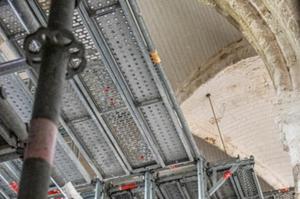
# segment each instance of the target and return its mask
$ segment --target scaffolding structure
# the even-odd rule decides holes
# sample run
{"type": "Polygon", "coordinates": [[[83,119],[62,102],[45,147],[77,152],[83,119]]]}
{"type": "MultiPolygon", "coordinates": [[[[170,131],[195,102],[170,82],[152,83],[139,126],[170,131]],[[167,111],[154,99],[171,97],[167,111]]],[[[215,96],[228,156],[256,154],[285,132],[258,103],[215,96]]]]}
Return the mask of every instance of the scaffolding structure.
{"type": "MultiPolygon", "coordinates": [[[[85,46],[86,70],[66,82],[64,88],[62,112],[59,118],[59,134],[57,140],[55,159],[55,171],[52,175],[50,188],[48,192],[49,198],[67,198],[62,188],[67,182],[71,182],[84,198],[105,198],[184,199],[226,198],[257,199],[264,197],[253,168],[255,163],[252,158],[244,160],[237,159],[219,165],[209,165],[200,154],[161,67],[159,56],[148,33],[135,0],[84,0],[75,10],[73,18],[73,35],[85,46]]],[[[46,28],[51,0],[0,0],[0,28],[14,59],[8,59],[6,55],[0,55],[0,85],[6,92],[6,105],[24,126],[20,127],[24,132],[32,114],[32,107],[38,79],[38,67],[29,65],[26,59],[23,44],[25,38],[42,26],[46,28]]],[[[16,129],[13,141],[8,138],[3,140],[7,147],[0,150],[0,191],[0,198],[17,198],[22,162],[19,158],[22,154],[23,142],[16,129]]],[[[0,121],[0,133],[4,135],[10,134],[2,129],[10,128],[0,121]]]]}

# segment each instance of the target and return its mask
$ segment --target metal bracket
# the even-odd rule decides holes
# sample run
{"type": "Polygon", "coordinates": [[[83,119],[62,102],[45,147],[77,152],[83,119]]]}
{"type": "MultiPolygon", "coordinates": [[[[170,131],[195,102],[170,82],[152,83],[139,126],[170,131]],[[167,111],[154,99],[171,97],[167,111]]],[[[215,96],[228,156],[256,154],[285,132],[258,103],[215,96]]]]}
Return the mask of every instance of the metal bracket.
{"type": "Polygon", "coordinates": [[[46,42],[47,41],[54,44],[59,45],[67,51],[69,55],[69,59],[67,67],[66,79],[69,79],[78,74],[84,70],[86,66],[85,51],[84,45],[76,40],[72,32],[63,29],[57,30],[53,30],[42,27],[35,32],[27,36],[24,42],[24,46],[25,54],[27,59],[27,63],[33,67],[38,67],[41,63],[43,54],[46,42]]]}

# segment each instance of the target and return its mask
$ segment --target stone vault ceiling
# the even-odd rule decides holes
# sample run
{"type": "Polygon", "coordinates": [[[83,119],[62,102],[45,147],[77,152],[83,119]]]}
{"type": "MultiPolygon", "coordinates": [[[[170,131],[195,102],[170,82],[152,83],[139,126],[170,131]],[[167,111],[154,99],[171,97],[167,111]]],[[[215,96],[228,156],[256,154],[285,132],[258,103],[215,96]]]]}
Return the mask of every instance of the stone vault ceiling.
{"type": "Polygon", "coordinates": [[[275,122],[275,118],[279,116],[279,111],[276,105],[278,99],[274,87],[262,60],[258,57],[249,58],[227,68],[202,86],[198,88],[192,96],[182,104],[182,108],[191,129],[194,134],[218,146],[223,149],[218,132],[209,101],[205,94],[210,93],[217,120],[225,142],[225,146],[229,154],[233,156],[245,156],[254,155],[256,162],[256,168],[258,173],[268,182],[276,188],[293,186],[292,171],[288,153],[283,150],[283,146],[281,142],[281,134],[275,122]]]}
{"type": "Polygon", "coordinates": [[[141,10],[141,12],[148,27],[148,28],[162,58],[162,62],[167,75],[174,89],[176,90],[200,67],[204,64],[214,55],[220,50],[230,44],[242,38],[242,34],[214,9],[201,4],[196,0],[189,0],[185,1],[181,0],[138,0],[141,10]]]}

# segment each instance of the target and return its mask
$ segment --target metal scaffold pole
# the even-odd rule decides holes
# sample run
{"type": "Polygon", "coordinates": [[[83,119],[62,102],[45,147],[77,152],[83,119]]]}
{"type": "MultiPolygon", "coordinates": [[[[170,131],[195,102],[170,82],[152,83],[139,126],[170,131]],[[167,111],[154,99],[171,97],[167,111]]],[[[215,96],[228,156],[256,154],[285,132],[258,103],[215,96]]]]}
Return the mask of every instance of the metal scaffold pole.
{"type": "Polygon", "coordinates": [[[29,129],[29,136],[27,145],[25,149],[23,167],[18,198],[21,199],[46,199],[49,185],[55,150],[56,140],[58,129],[58,123],[62,101],[63,89],[66,77],[71,77],[82,69],[85,64],[83,46],[75,40],[72,33],[72,18],[76,3],[76,0],[52,0],[50,14],[47,28],[41,28],[26,38],[24,44],[24,48],[26,52],[27,61],[31,66],[39,68],[39,76],[32,116],[29,129]]]}
{"type": "Polygon", "coordinates": [[[104,185],[98,178],[96,181],[95,197],[95,199],[104,199],[104,185]]]}
{"type": "Polygon", "coordinates": [[[153,185],[150,172],[146,172],[145,175],[144,179],[145,183],[144,199],[153,199],[153,185]]]}
{"type": "Polygon", "coordinates": [[[207,198],[204,196],[206,195],[205,184],[204,165],[204,161],[201,157],[197,162],[197,173],[198,189],[198,199],[203,199],[207,198]]]}

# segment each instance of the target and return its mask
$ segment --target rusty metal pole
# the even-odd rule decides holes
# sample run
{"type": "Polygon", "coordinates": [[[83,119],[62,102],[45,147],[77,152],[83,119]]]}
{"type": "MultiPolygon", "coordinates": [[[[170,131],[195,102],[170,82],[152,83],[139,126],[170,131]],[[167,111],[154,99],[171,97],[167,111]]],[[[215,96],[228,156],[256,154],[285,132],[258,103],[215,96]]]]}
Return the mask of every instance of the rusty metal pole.
{"type": "MultiPolygon", "coordinates": [[[[71,33],[73,12],[75,7],[76,0],[52,0],[48,24],[48,28],[39,33],[39,38],[42,38],[44,42],[41,48],[41,59],[38,83],[36,92],[32,118],[30,125],[28,143],[25,150],[23,168],[18,199],[46,199],[49,185],[55,150],[56,137],[58,132],[58,120],[62,102],[63,86],[65,81],[68,65],[70,61],[70,54],[68,46],[72,43],[71,33]]],[[[24,48],[29,48],[30,45],[25,42],[24,48]]],[[[32,58],[27,54],[28,59],[32,58]]]]}

